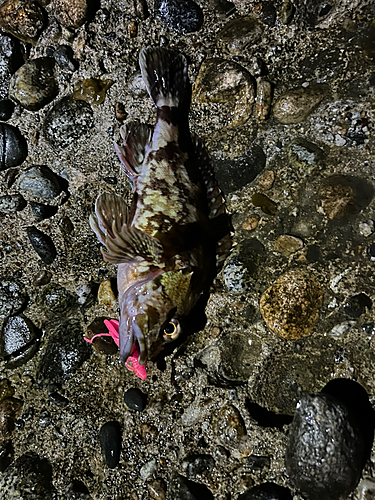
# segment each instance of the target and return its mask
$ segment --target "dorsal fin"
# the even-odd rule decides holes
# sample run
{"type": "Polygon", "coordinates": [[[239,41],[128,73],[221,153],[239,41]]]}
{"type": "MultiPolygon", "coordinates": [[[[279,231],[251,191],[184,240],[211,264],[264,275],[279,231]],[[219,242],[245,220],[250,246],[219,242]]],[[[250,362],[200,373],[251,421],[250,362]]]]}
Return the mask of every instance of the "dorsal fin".
{"type": "Polygon", "coordinates": [[[90,225],[92,229],[96,234],[99,240],[106,248],[102,250],[104,260],[111,263],[119,264],[133,262],[136,258],[140,257],[148,262],[158,264],[161,260],[163,249],[162,245],[155,239],[137,228],[128,226],[128,211],[124,200],[119,196],[114,194],[104,193],[97,198],[95,209],[95,214],[90,215],[90,225]]]}

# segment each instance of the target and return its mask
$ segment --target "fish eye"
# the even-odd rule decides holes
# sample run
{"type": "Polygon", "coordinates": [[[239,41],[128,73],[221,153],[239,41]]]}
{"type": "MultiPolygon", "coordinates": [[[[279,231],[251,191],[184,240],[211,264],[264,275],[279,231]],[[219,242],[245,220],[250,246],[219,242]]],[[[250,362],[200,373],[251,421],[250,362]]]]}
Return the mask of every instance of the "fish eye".
{"type": "Polygon", "coordinates": [[[164,327],[162,331],[163,331],[163,339],[168,342],[168,341],[172,341],[176,339],[179,336],[181,329],[180,323],[175,319],[171,319],[164,327]]]}

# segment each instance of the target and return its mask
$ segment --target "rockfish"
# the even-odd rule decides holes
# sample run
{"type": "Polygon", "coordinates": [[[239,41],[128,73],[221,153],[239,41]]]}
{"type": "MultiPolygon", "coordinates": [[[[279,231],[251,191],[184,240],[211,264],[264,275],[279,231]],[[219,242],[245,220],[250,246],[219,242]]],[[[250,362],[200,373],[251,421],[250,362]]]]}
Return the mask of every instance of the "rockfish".
{"type": "Polygon", "coordinates": [[[125,363],[137,342],[140,366],[153,358],[162,350],[163,344],[175,340],[181,333],[181,324],[196,304],[203,292],[207,292],[213,278],[225,259],[231,247],[230,226],[223,196],[215,180],[212,166],[207,151],[197,136],[188,132],[189,89],[186,58],[183,54],[170,50],[148,47],[140,52],[139,60],[142,76],[156,109],[156,123],[154,127],[135,121],[123,125],[120,130],[124,145],[115,145],[124,172],[133,184],[133,198],[129,210],[123,198],[117,195],[104,193],[97,198],[95,212],[90,218],[90,225],[105,248],[101,249],[105,261],[118,264],[119,318],[119,341],[120,359],[125,363]]]}

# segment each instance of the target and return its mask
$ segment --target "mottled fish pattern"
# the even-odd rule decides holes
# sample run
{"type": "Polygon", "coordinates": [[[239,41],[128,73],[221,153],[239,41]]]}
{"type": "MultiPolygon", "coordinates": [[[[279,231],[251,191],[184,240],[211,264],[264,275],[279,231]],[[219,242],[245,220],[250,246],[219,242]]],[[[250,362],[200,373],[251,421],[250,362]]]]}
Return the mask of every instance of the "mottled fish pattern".
{"type": "Polygon", "coordinates": [[[154,127],[134,121],[122,125],[120,132],[124,144],[115,147],[125,173],[133,184],[133,199],[129,209],[123,198],[114,194],[102,193],[97,199],[94,213],[90,218],[90,225],[101,243],[104,260],[118,265],[118,280],[120,319],[119,325],[120,359],[125,362],[132,351],[134,341],[138,343],[140,365],[158,354],[165,343],[175,340],[181,332],[181,321],[188,316],[203,292],[207,291],[213,278],[230,250],[231,240],[224,199],[215,179],[208,153],[198,137],[189,131],[188,118],[189,86],[187,74],[187,61],[183,54],[170,50],[149,47],[141,51],[139,58],[140,68],[149,94],[156,107],[156,122],[154,127]]]}

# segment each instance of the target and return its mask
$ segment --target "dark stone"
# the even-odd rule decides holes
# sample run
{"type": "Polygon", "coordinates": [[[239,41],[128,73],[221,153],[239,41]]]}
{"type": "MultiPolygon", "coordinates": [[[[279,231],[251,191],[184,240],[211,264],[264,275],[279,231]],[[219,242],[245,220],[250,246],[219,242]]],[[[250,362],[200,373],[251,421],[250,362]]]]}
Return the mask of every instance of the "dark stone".
{"type": "Polygon", "coordinates": [[[321,254],[320,247],[317,245],[311,245],[307,247],[306,259],[310,262],[317,262],[321,260],[321,254]]]}
{"type": "Polygon", "coordinates": [[[56,391],[49,393],[49,397],[50,399],[56,406],[61,407],[65,407],[69,404],[69,400],[60,394],[56,391]]]}
{"type": "Polygon", "coordinates": [[[239,495],[236,500],[292,500],[292,495],[289,489],[280,486],[276,484],[267,482],[252,488],[239,495]]]}
{"type": "Polygon", "coordinates": [[[52,277],[52,273],[51,272],[46,270],[43,270],[39,272],[34,276],[33,285],[38,286],[43,286],[49,283],[52,277]]]}
{"type": "Polygon", "coordinates": [[[9,465],[11,463],[14,451],[11,441],[5,441],[0,444],[0,473],[4,472],[9,465]]]}
{"type": "Polygon", "coordinates": [[[73,480],[66,490],[66,497],[65,495],[66,500],[92,500],[92,498],[89,493],[89,491],[83,482],[79,480],[73,480]]]}
{"type": "Polygon", "coordinates": [[[58,86],[54,76],[54,61],[52,58],[44,57],[26,61],[24,65],[20,67],[13,76],[11,80],[9,92],[10,97],[26,109],[32,111],[37,111],[53,100],[56,96],[58,92],[58,86]]]}
{"type": "Polygon", "coordinates": [[[56,62],[62,70],[73,72],[77,69],[78,65],[76,61],[74,60],[74,56],[73,51],[71,47],[66,45],[61,45],[53,52],[53,56],[56,62]]]}
{"type": "Polygon", "coordinates": [[[127,405],[129,409],[135,410],[140,412],[144,410],[147,404],[147,395],[143,393],[140,389],[136,388],[128,389],[124,395],[124,401],[126,405],[127,405]]]}
{"type": "Polygon", "coordinates": [[[0,101],[0,120],[2,121],[6,121],[10,119],[14,111],[15,106],[13,102],[9,99],[4,99],[0,101]]]}
{"type": "Polygon", "coordinates": [[[228,194],[241,188],[254,180],[264,168],[266,163],[266,158],[264,153],[260,146],[255,145],[241,157],[237,159],[225,159],[212,157],[213,165],[218,183],[225,194],[228,194]]]}
{"type": "Polygon", "coordinates": [[[58,319],[67,317],[74,306],[77,302],[77,298],[70,293],[69,291],[57,284],[53,283],[43,289],[37,300],[39,306],[43,308],[45,315],[50,319],[58,319]]]}
{"type": "Polygon", "coordinates": [[[0,491],[3,499],[14,497],[14,492],[22,492],[20,497],[16,497],[22,500],[51,500],[55,497],[56,493],[52,483],[52,469],[51,465],[47,459],[39,457],[36,453],[28,452],[20,457],[10,465],[0,477],[0,491]]]}
{"type": "Polygon", "coordinates": [[[213,5],[214,10],[216,11],[219,16],[224,15],[225,17],[229,17],[231,15],[235,12],[236,12],[236,8],[234,4],[231,2],[227,0],[214,0],[213,5]]]}
{"type": "Polygon", "coordinates": [[[247,457],[247,466],[252,470],[260,470],[265,468],[269,468],[271,464],[271,458],[267,456],[251,455],[247,457]]]}
{"type": "Polygon", "coordinates": [[[362,324],[362,329],[367,337],[368,337],[370,340],[375,333],[375,323],[371,322],[367,323],[362,324]]]}
{"type": "Polygon", "coordinates": [[[249,412],[250,416],[256,421],[259,426],[267,428],[272,427],[282,430],[284,425],[289,425],[292,421],[292,417],[288,415],[284,415],[270,411],[256,403],[252,402],[248,399],[246,399],[246,407],[249,412]]]}
{"type": "Polygon", "coordinates": [[[40,387],[50,386],[52,384],[63,384],[70,379],[83,363],[90,358],[91,352],[90,346],[83,340],[83,328],[81,324],[78,320],[71,319],[59,325],[50,336],[48,342],[47,346],[38,366],[36,378],[40,387]]]}
{"type": "Polygon", "coordinates": [[[21,412],[22,406],[22,401],[16,398],[10,397],[11,398],[4,399],[0,405],[0,438],[1,440],[10,438],[12,433],[15,428],[15,423],[21,412]]]}
{"type": "Polygon", "coordinates": [[[5,324],[0,335],[0,357],[6,360],[6,366],[9,368],[21,365],[25,363],[35,354],[38,349],[39,345],[37,341],[40,336],[40,332],[30,320],[22,315],[10,317],[5,324]]]}
{"type": "Polygon", "coordinates": [[[50,201],[60,194],[61,188],[58,178],[54,172],[46,166],[34,166],[29,168],[21,173],[16,182],[18,189],[26,195],[41,198],[47,201],[50,201]]]}
{"type": "Polygon", "coordinates": [[[197,31],[203,26],[203,13],[200,7],[192,0],[155,0],[155,15],[161,19],[168,27],[177,31],[180,33],[189,33],[197,31]]]}
{"type": "Polygon", "coordinates": [[[0,317],[6,317],[14,315],[18,313],[25,307],[28,297],[24,289],[21,289],[20,285],[14,282],[7,281],[3,280],[5,281],[0,281],[0,317]]]}
{"type": "Polygon", "coordinates": [[[107,466],[111,469],[115,468],[118,464],[120,459],[121,445],[121,431],[120,424],[116,421],[111,421],[106,423],[102,426],[100,430],[99,437],[103,457],[107,466]]]}
{"type": "Polygon", "coordinates": [[[182,466],[188,478],[193,478],[198,475],[202,474],[207,471],[211,471],[215,465],[215,461],[212,456],[205,454],[201,454],[199,455],[190,455],[185,458],[182,463],[182,466]]]}
{"type": "Polygon", "coordinates": [[[56,148],[64,148],[79,139],[82,135],[90,130],[94,127],[94,121],[92,108],[85,101],[79,100],[73,100],[69,97],[66,97],[57,102],[51,110],[47,114],[44,121],[44,133],[47,140],[56,148]]]}
{"type": "Polygon", "coordinates": [[[375,260],[375,243],[373,243],[367,248],[367,252],[369,256],[371,261],[375,260]]]}
{"type": "Polygon", "coordinates": [[[276,18],[276,11],[274,6],[272,2],[266,1],[262,2],[261,3],[261,19],[263,23],[270,27],[271,27],[275,24],[276,18]]]}
{"type": "Polygon", "coordinates": [[[2,171],[12,167],[15,167],[23,163],[27,156],[27,144],[25,138],[17,128],[11,125],[4,123],[0,123],[0,171],[2,171]]]}
{"type": "Polygon", "coordinates": [[[336,500],[348,496],[353,490],[359,480],[364,462],[365,443],[362,435],[345,406],[333,397],[327,394],[320,393],[315,395],[306,395],[299,401],[289,432],[286,454],[286,468],[292,483],[297,488],[310,500],[336,500]]]}
{"type": "Polygon", "coordinates": [[[254,193],[251,200],[254,206],[259,207],[260,207],[263,212],[268,215],[275,215],[277,212],[277,205],[275,202],[265,195],[261,193],[254,193]]]}
{"type": "Polygon", "coordinates": [[[16,194],[12,195],[8,195],[0,196],[0,212],[14,212],[19,211],[26,207],[27,203],[24,199],[20,194],[16,194]]]}
{"type": "Polygon", "coordinates": [[[33,226],[29,226],[26,231],[30,241],[35,251],[41,259],[45,264],[51,264],[55,259],[57,254],[56,249],[52,240],[49,236],[45,234],[33,226]]]}
{"type": "Polygon", "coordinates": [[[372,307],[372,300],[364,293],[360,293],[349,298],[345,304],[343,308],[346,315],[352,318],[357,318],[361,316],[365,312],[366,308],[370,311],[372,307]]]}
{"type": "Polygon", "coordinates": [[[205,485],[188,480],[182,476],[175,474],[168,486],[169,494],[169,498],[173,498],[175,500],[199,500],[203,499],[208,500],[214,500],[214,497],[212,493],[205,485]]]}
{"type": "Polygon", "coordinates": [[[53,216],[57,213],[58,208],[59,207],[55,206],[46,205],[31,201],[30,203],[31,209],[32,211],[36,221],[39,222],[45,219],[49,218],[53,216]]]}

